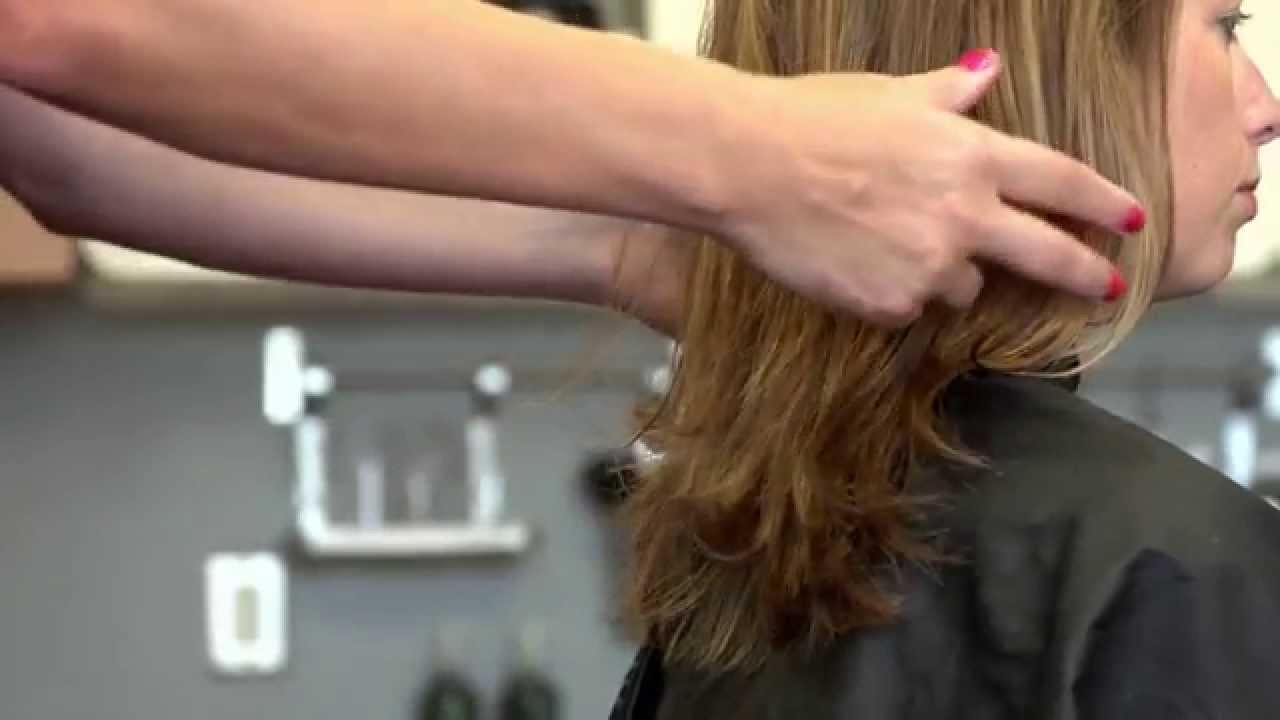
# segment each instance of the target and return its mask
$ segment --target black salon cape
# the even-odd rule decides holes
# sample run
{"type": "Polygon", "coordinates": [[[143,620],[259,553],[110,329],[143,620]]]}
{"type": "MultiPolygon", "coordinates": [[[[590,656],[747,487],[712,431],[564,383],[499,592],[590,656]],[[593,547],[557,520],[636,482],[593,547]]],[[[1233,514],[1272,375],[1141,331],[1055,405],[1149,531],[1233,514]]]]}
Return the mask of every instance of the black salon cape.
{"type": "Polygon", "coordinates": [[[947,470],[954,500],[940,523],[952,528],[951,542],[970,556],[967,564],[907,576],[902,622],[881,630],[848,635],[815,659],[774,658],[756,675],[713,675],[664,666],[654,648],[640,652],[610,717],[620,720],[1280,720],[1280,511],[1162,440],[1094,406],[1059,384],[1043,380],[990,376],[961,380],[948,394],[946,406],[968,444],[993,462],[989,471],[947,470]]]}

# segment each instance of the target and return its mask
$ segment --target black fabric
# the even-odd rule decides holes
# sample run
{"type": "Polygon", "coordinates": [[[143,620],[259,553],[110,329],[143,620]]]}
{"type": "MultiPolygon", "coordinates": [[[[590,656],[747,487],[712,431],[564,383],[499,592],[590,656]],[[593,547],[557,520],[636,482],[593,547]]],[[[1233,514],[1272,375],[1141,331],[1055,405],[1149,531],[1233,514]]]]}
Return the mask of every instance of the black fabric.
{"type": "Polygon", "coordinates": [[[774,657],[757,674],[709,674],[664,666],[656,649],[642,652],[615,709],[614,720],[1188,720],[1275,720],[1280,717],[1280,511],[1149,433],[1086,402],[1061,384],[983,374],[960,382],[946,397],[947,413],[969,446],[991,460],[990,470],[945,468],[919,480],[948,488],[955,502],[933,519],[966,561],[934,572],[912,571],[904,580],[903,619],[888,628],[846,636],[815,658],[774,657]]]}

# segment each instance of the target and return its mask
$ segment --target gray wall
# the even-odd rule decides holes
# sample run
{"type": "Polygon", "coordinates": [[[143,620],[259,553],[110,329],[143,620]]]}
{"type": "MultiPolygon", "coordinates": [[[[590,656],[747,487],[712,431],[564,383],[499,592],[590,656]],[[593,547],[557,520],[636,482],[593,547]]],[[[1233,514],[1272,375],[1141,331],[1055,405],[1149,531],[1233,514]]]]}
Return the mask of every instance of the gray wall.
{"type": "MultiPolygon", "coordinates": [[[[1258,374],[1262,370],[1258,342],[1262,332],[1273,325],[1280,325],[1280,280],[1242,284],[1228,293],[1157,306],[1140,327],[1136,335],[1120,347],[1097,371],[1086,376],[1082,391],[1102,406],[1151,428],[1183,447],[1217,443],[1222,416],[1227,410],[1231,396],[1230,384],[1243,374],[1258,374]]],[[[1269,423],[1264,422],[1260,431],[1267,450],[1280,438],[1269,423]]]]}
{"type": "MultiPolygon", "coordinates": [[[[221,320],[152,297],[125,310],[88,309],[81,299],[10,300],[0,307],[0,372],[5,379],[0,427],[0,578],[0,717],[27,720],[159,720],[173,718],[408,718],[428,672],[433,631],[443,623],[469,623],[469,668],[485,690],[495,690],[520,622],[545,618],[551,629],[546,669],[565,688],[570,720],[604,717],[628,660],[629,648],[614,631],[607,589],[610,535],[581,492],[578,471],[586,452],[625,440],[621,419],[633,396],[625,392],[570,392],[563,399],[523,394],[512,398],[505,416],[503,457],[511,474],[511,512],[534,523],[544,540],[530,555],[510,561],[395,564],[291,562],[291,667],[279,678],[230,682],[211,675],[204,661],[202,561],[212,552],[286,548],[290,467],[285,433],[265,425],[260,409],[260,333],[273,322],[288,320],[308,330],[318,351],[337,368],[467,370],[490,357],[511,357],[518,376],[521,368],[641,367],[662,357],[659,344],[619,321],[553,309],[432,311],[429,307],[330,308],[325,312],[218,309],[221,320]],[[598,339],[609,349],[597,357],[598,339]]],[[[464,392],[366,400],[334,411],[455,424],[467,415],[464,392]]]]}

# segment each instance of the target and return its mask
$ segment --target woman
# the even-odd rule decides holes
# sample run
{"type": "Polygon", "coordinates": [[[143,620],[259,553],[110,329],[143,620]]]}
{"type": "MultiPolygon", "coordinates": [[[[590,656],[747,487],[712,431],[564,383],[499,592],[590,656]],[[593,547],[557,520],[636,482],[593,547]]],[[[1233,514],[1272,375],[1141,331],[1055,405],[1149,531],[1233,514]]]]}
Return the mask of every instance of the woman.
{"type": "Polygon", "coordinates": [[[1229,273],[1235,234],[1257,212],[1258,149],[1278,135],[1280,106],[1234,35],[1245,15],[1233,0],[718,0],[708,32],[710,55],[753,72],[786,75],[827,69],[909,73],[975,43],[1000,49],[1007,74],[973,113],[981,121],[1080,157],[1114,181],[1135,189],[1153,213],[1149,228],[1135,241],[1083,230],[1082,239],[1118,264],[1132,281],[1131,294],[1105,310],[994,273],[970,312],[935,309],[916,330],[895,333],[838,317],[783,289],[708,242],[698,246],[680,322],[682,346],[669,394],[649,416],[643,435],[663,460],[642,472],[626,504],[634,557],[627,584],[628,616],[646,643],[614,713],[624,720],[1047,718],[1280,718],[1280,516],[1269,505],[1149,434],[1077,398],[1072,380],[1132,330],[1150,303],[1206,291],[1229,273]]]}

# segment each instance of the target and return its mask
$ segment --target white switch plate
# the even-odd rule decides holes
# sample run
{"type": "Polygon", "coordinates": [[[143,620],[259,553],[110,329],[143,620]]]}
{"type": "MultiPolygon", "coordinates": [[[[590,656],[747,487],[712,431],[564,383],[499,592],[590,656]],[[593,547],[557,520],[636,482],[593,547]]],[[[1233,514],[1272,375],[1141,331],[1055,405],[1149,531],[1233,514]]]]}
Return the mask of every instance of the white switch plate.
{"type": "Polygon", "coordinates": [[[286,659],[287,626],[286,617],[287,576],[284,566],[278,556],[268,553],[250,554],[216,554],[208,558],[205,565],[207,645],[210,663],[220,673],[237,676],[274,674],[283,669],[286,659]]]}

